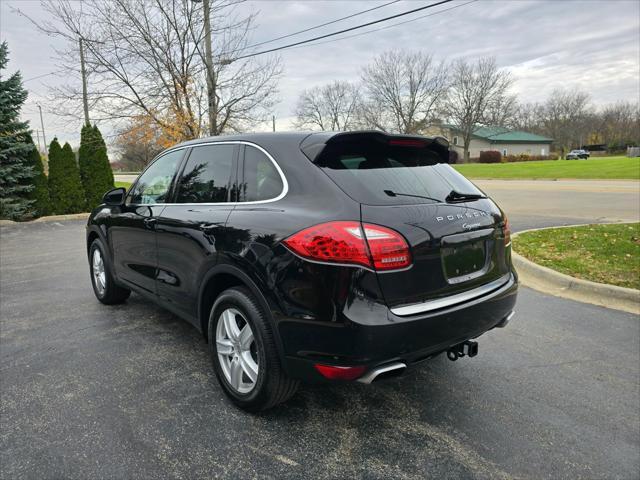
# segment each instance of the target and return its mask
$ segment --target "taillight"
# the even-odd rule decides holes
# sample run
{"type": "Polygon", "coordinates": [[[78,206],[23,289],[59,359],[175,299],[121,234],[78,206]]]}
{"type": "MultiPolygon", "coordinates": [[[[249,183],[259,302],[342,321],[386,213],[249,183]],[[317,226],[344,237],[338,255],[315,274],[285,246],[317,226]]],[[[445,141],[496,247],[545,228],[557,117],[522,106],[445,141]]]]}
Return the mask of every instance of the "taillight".
{"type": "Polygon", "coordinates": [[[298,232],[284,241],[287,246],[301,257],[322,262],[357,264],[370,267],[371,265],[361,231],[360,223],[351,221],[337,221],[317,225],[298,232]]]}
{"type": "Polygon", "coordinates": [[[505,246],[509,246],[511,242],[511,232],[510,225],[508,219],[505,214],[504,220],[503,231],[503,232],[505,240],[505,246]]]}
{"type": "Polygon", "coordinates": [[[373,262],[375,270],[388,270],[404,268],[408,267],[411,263],[411,259],[408,245],[404,238],[398,233],[388,228],[377,225],[367,224],[363,224],[365,234],[373,262]]]}
{"type": "Polygon", "coordinates": [[[354,221],[334,221],[313,226],[303,230],[286,239],[282,242],[295,253],[304,258],[319,262],[360,265],[378,270],[390,270],[408,267],[411,263],[411,258],[407,242],[398,232],[378,225],[364,224],[354,221]]]}

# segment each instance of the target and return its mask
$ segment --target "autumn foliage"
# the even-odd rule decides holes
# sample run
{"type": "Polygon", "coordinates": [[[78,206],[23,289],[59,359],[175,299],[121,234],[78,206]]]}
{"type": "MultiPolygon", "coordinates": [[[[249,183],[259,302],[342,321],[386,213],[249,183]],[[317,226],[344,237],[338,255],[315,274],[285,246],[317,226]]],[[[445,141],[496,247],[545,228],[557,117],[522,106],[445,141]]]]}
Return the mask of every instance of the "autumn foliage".
{"type": "Polygon", "coordinates": [[[139,115],[134,117],[128,126],[118,135],[117,145],[121,152],[121,163],[125,169],[135,171],[141,170],[161,151],[183,141],[199,137],[201,129],[193,119],[178,120],[183,116],[176,114],[167,114],[162,117],[162,126],[154,118],[148,115],[139,115]],[[193,131],[198,132],[195,137],[193,131]]]}

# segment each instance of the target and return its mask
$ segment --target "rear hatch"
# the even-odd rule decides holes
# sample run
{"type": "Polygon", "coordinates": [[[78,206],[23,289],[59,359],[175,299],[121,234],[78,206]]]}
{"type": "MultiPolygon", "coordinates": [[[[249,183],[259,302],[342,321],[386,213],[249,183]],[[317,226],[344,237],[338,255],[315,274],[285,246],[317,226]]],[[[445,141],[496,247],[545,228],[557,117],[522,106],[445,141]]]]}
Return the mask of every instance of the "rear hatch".
{"type": "MultiPolygon", "coordinates": [[[[388,135],[377,132],[336,134],[329,138],[312,160],[347,194],[361,205],[361,222],[386,226],[402,234],[410,246],[412,266],[399,271],[378,272],[377,277],[387,304],[390,308],[405,306],[455,295],[499,280],[509,274],[509,250],[505,243],[503,215],[497,206],[476,187],[448,164],[448,145],[444,139],[388,135]]],[[[312,154],[310,141],[308,155],[312,154]]]]}

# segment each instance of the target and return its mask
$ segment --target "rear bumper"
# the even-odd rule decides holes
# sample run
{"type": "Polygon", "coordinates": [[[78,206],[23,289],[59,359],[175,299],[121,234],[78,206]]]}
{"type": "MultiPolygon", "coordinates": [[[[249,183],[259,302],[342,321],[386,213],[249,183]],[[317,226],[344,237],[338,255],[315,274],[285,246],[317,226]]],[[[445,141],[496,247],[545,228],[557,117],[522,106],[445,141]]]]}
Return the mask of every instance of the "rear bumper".
{"type": "Polygon", "coordinates": [[[517,295],[518,282],[515,271],[502,286],[486,294],[446,308],[413,315],[396,315],[386,307],[361,300],[354,301],[344,312],[344,322],[320,323],[309,322],[304,324],[297,321],[280,321],[278,328],[284,349],[285,367],[290,376],[309,381],[324,379],[314,368],[315,363],[346,366],[365,365],[369,371],[381,365],[400,362],[408,366],[434,356],[457,344],[477,337],[497,326],[503,326],[513,312],[517,295]]]}

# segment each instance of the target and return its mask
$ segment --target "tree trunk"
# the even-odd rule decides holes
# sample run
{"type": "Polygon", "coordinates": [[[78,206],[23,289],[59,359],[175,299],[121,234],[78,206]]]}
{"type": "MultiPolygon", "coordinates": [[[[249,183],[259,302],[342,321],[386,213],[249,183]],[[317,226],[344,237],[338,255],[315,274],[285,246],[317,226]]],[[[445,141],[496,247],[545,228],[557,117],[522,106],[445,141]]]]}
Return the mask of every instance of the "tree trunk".
{"type": "Polygon", "coordinates": [[[464,141],[464,161],[465,163],[469,163],[470,159],[470,153],[469,149],[470,145],[470,137],[465,136],[464,141]]]}

